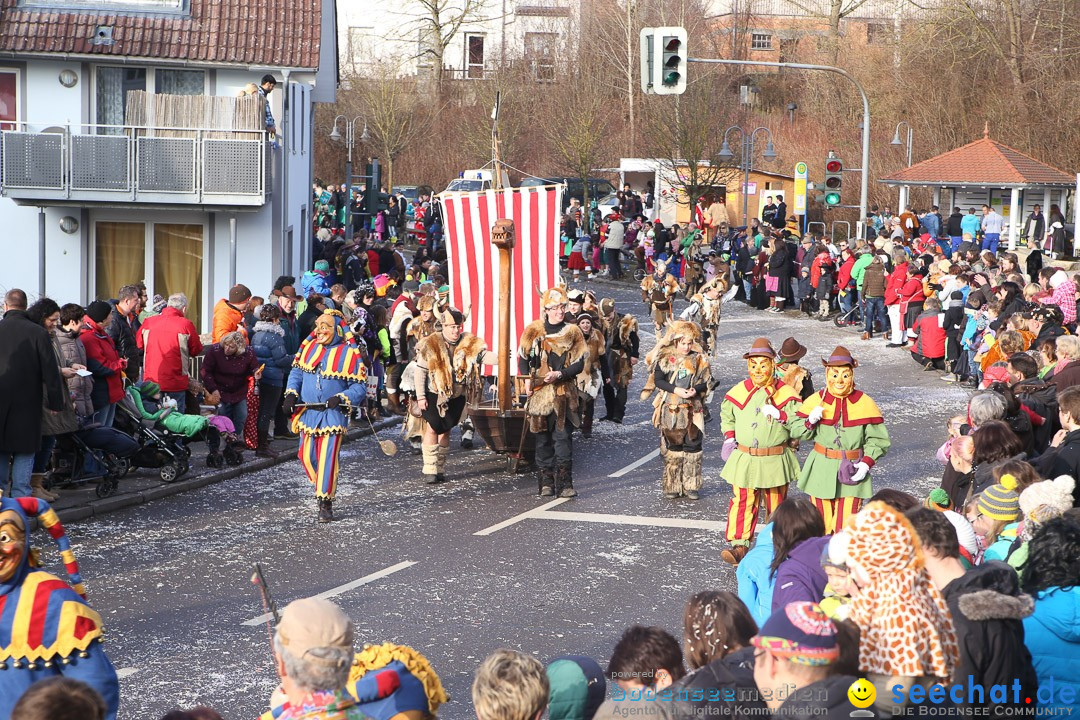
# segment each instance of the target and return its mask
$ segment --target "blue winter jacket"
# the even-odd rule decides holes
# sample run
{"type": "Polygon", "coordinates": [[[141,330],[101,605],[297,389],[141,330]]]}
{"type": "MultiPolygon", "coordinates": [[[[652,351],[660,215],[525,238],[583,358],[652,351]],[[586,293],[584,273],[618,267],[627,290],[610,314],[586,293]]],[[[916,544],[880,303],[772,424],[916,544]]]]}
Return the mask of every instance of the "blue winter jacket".
{"type": "Polygon", "coordinates": [[[822,551],[830,540],[829,536],[806,539],[796,545],[779,567],[776,575],[772,600],[772,611],[783,608],[792,602],[800,601],[821,602],[828,578],[821,564],[822,551]]]}
{"type": "Polygon", "coordinates": [[[327,277],[312,270],[305,272],[301,278],[301,286],[304,300],[314,293],[317,293],[326,297],[330,297],[330,287],[328,283],[327,277]]]}
{"type": "Polygon", "coordinates": [[[1023,620],[1026,645],[1031,653],[1039,685],[1037,700],[1039,706],[1070,710],[1073,717],[1080,708],[1080,586],[1068,588],[1051,588],[1036,594],[1033,614],[1023,620]]]}
{"type": "Polygon", "coordinates": [[[739,563],[736,570],[738,595],[747,607],[760,628],[771,614],[774,579],[770,575],[770,568],[773,558],[773,544],[772,537],[773,523],[768,523],[760,528],[754,545],[739,563]]]}
{"type": "Polygon", "coordinates": [[[261,382],[276,387],[284,387],[285,377],[292,363],[293,355],[287,351],[285,343],[285,329],[278,323],[260,321],[255,324],[252,348],[259,363],[265,365],[261,378],[261,382]]]}

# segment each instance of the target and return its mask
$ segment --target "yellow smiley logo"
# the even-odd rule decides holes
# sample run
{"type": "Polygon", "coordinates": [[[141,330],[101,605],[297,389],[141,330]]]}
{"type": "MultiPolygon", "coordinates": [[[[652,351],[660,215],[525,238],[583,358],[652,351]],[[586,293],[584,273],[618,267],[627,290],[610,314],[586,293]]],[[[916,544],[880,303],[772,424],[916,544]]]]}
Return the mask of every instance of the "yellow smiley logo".
{"type": "Polygon", "coordinates": [[[867,708],[871,706],[876,699],[876,690],[873,684],[865,679],[861,678],[852,683],[847,692],[849,701],[857,708],[867,708]]]}

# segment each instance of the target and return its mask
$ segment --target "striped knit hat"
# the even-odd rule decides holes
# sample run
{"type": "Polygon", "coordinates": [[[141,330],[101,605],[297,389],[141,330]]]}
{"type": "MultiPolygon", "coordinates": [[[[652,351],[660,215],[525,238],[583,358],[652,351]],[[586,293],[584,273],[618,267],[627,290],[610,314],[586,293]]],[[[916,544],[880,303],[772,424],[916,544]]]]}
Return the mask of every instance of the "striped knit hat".
{"type": "Polygon", "coordinates": [[[1017,485],[1017,479],[1011,474],[1005,474],[1000,478],[999,483],[988,488],[980,494],[977,506],[979,513],[993,520],[1009,522],[1015,521],[1019,515],[1019,497],[1016,491],[1017,485]]]}

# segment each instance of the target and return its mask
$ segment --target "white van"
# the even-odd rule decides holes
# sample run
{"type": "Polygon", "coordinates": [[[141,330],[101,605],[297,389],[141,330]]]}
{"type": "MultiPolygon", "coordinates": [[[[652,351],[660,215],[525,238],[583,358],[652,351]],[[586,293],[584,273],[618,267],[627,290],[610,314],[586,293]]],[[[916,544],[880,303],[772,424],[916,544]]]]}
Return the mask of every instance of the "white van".
{"type": "MultiPolygon", "coordinates": [[[[493,187],[493,170],[477,169],[479,170],[468,170],[460,173],[459,178],[452,180],[444,192],[467,192],[488,190],[493,187]]],[[[510,188],[508,173],[505,170],[501,172],[502,188],[510,188]]]]}

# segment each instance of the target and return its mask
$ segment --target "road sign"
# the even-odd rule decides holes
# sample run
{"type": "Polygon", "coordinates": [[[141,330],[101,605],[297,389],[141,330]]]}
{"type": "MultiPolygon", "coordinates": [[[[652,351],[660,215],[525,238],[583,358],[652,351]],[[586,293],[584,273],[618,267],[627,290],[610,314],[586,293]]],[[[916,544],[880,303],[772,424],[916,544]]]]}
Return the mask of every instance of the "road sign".
{"type": "Polygon", "coordinates": [[[806,212],[806,196],[807,188],[808,168],[805,162],[798,162],[795,166],[794,200],[793,211],[795,215],[804,215],[806,212]]]}

